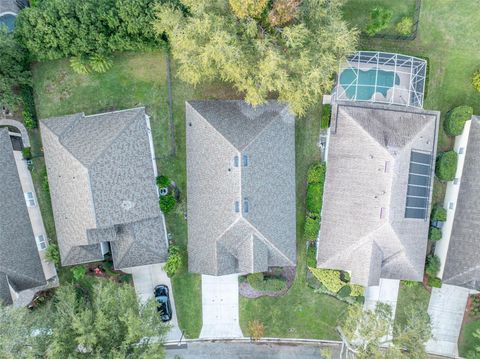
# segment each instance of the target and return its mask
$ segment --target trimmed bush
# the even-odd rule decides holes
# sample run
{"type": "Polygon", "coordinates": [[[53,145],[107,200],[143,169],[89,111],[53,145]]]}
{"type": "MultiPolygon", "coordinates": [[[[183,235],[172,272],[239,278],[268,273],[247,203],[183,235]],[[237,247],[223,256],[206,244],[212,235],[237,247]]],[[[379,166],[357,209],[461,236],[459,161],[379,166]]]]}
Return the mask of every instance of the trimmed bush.
{"type": "Polygon", "coordinates": [[[86,274],[87,270],[85,267],[81,266],[76,266],[72,268],[71,269],[71,273],[72,271],[74,281],[77,282],[78,282],[84,278],[86,274]]]}
{"type": "Polygon", "coordinates": [[[166,263],[164,267],[164,269],[166,273],[169,278],[173,277],[182,263],[182,258],[179,251],[178,247],[171,245],[170,244],[168,251],[169,255],[166,263]]]}
{"type": "Polygon", "coordinates": [[[163,196],[161,196],[159,201],[160,205],[160,208],[164,214],[168,214],[174,208],[176,204],[176,201],[174,196],[170,194],[163,196]]]}
{"type": "Polygon", "coordinates": [[[333,293],[337,293],[346,283],[342,282],[340,278],[340,271],[336,270],[324,269],[314,268],[310,268],[310,270],[317,280],[325,286],[327,290],[333,293]]]}
{"type": "Polygon", "coordinates": [[[47,261],[53,264],[58,268],[61,262],[60,256],[59,249],[57,244],[50,241],[45,251],[45,257],[47,261]]]}
{"type": "Polygon", "coordinates": [[[472,78],[472,84],[475,89],[475,90],[480,92],[480,70],[477,70],[474,74],[472,78]]]}
{"type": "Polygon", "coordinates": [[[307,216],[305,221],[304,234],[304,239],[310,241],[316,240],[317,239],[320,227],[319,219],[317,218],[312,218],[308,216],[307,216]]]}
{"type": "Polygon", "coordinates": [[[331,114],[331,105],[329,104],[323,104],[322,107],[321,126],[322,129],[326,129],[328,128],[330,124],[331,114]]]}
{"type": "Polygon", "coordinates": [[[254,273],[247,276],[247,280],[250,286],[256,290],[265,292],[268,291],[279,291],[285,288],[286,284],[285,279],[280,276],[266,276],[262,273],[254,273]]]}
{"type": "Polygon", "coordinates": [[[171,181],[167,176],[161,175],[159,176],[157,176],[156,179],[157,186],[160,188],[164,188],[170,186],[171,182],[171,181]]]}
{"type": "Polygon", "coordinates": [[[25,121],[25,114],[24,117],[24,125],[28,128],[32,129],[37,127],[37,118],[35,105],[33,92],[33,88],[28,85],[22,85],[21,88],[21,94],[24,112],[28,112],[27,113],[31,122],[27,124],[25,121]]]}
{"type": "Polygon", "coordinates": [[[316,248],[314,245],[310,244],[308,247],[307,252],[307,266],[312,268],[316,268],[317,264],[316,255],[316,248]]]}
{"type": "Polygon", "coordinates": [[[365,289],[363,286],[354,284],[349,284],[351,291],[350,295],[354,297],[364,296],[365,289]]]}
{"type": "Polygon", "coordinates": [[[410,17],[403,17],[396,25],[396,30],[399,34],[404,35],[406,36],[411,34],[412,33],[413,23],[413,19],[410,17]]]}
{"type": "Polygon", "coordinates": [[[349,297],[351,295],[351,291],[352,291],[350,286],[349,285],[345,285],[339,290],[337,294],[341,297],[344,298],[349,297]]]}
{"type": "Polygon", "coordinates": [[[457,136],[462,134],[465,123],[467,121],[472,117],[473,113],[473,108],[469,106],[459,106],[450,111],[450,112],[447,116],[444,122],[444,129],[448,136],[457,136]]]}
{"type": "Polygon", "coordinates": [[[306,201],[306,207],[308,211],[319,215],[322,207],[323,188],[323,184],[319,183],[313,183],[308,186],[307,190],[306,201]]]}
{"type": "Polygon", "coordinates": [[[434,221],[440,221],[445,222],[447,219],[447,210],[443,207],[439,206],[435,206],[432,210],[431,216],[431,220],[434,221]]]}
{"type": "Polygon", "coordinates": [[[442,282],[440,278],[434,277],[429,277],[428,280],[428,284],[430,287],[437,288],[441,288],[442,284],[442,282]]]}
{"type": "Polygon", "coordinates": [[[22,153],[23,159],[28,160],[32,158],[31,149],[30,147],[26,147],[22,149],[22,153]]]}
{"type": "Polygon", "coordinates": [[[308,171],[307,176],[307,181],[309,184],[314,183],[319,183],[323,184],[325,180],[326,168],[326,164],[323,162],[318,162],[320,163],[315,163],[311,165],[308,171]]]}
{"type": "Polygon", "coordinates": [[[426,265],[425,270],[426,274],[430,277],[436,277],[436,276],[440,269],[441,264],[440,259],[438,256],[434,255],[428,255],[426,261],[426,265]]]}
{"type": "Polygon", "coordinates": [[[388,27],[393,17],[393,13],[390,9],[386,9],[381,7],[376,7],[371,10],[371,19],[366,28],[366,32],[369,36],[373,36],[388,27]]]}
{"type": "Polygon", "coordinates": [[[434,227],[430,227],[429,232],[429,240],[436,241],[437,241],[441,240],[442,236],[442,230],[438,228],[434,227]]]}
{"type": "Polygon", "coordinates": [[[443,181],[451,181],[455,178],[456,170],[457,170],[458,154],[454,151],[449,151],[441,154],[437,157],[436,168],[436,174],[439,179],[443,181]]]}

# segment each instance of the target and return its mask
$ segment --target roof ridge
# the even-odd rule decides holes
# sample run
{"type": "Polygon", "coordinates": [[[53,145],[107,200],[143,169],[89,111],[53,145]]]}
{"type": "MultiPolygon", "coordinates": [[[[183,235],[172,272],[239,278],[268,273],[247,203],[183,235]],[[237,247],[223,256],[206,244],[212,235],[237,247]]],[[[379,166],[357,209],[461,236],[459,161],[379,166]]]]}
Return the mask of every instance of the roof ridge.
{"type": "Polygon", "coordinates": [[[445,279],[444,277],[444,280],[453,280],[461,276],[477,270],[480,269],[480,265],[478,265],[473,267],[472,267],[467,270],[445,279]]]}
{"type": "MultiPolygon", "coordinates": [[[[25,279],[31,282],[36,283],[39,285],[45,284],[44,283],[44,282],[37,279],[18,272],[17,271],[12,269],[7,270],[3,269],[6,267],[0,267],[0,273],[4,273],[9,280],[11,279],[9,278],[14,276],[13,275],[25,280],[25,279]],[[9,274],[9,272],[11,273],[13,274],[9,274]]],[[[45,275],[43,272],[43,277],[45,278],[45,283],[46,281],[45,275]]],[[[43,267],[42,270],[43,271],[43,267]]]]}
{"type": "Polygon", "coordinates": [[[281,116],[285,109],[285,108],[280,112],[274,116],[271,116],[269,121],[253,138],[241,149],[238,150],[241,152],[242,152],[248,148],[253,142],[255,142],[258,137],[267,129],[273,124],[275,120],[276,120],[281,116]]]}

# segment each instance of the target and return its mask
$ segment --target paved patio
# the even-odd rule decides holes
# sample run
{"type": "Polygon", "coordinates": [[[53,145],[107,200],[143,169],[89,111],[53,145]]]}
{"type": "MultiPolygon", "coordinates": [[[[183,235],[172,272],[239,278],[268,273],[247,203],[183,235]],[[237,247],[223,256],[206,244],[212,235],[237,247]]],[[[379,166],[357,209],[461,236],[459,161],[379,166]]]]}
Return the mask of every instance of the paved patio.
{"type": "Polygon", "coordinates": [[[468,298],[470,290],[466,288],[444,284],[441,288],[433,288],[428,309],[428,312],[431,318],[433,339],[428,342],[426,346],[427,352],[452,357],[458,357],[458,348],[457,344],[460,332],[468,298]]]}
{"type": "Polygon", "coordinates": [[[239,301],[238,274],[233,275],[219,276],[214,276],[202,275],[202,306],[203,326],[200,334],[200,338],[228,338],[243,337],[239,324],[239,301]]]}

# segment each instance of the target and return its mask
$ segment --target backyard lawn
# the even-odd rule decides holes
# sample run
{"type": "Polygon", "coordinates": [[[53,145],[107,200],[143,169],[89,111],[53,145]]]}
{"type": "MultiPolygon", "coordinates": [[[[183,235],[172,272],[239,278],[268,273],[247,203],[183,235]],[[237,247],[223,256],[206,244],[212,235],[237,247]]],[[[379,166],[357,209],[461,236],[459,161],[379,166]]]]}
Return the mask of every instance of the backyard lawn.
{"type": "MultiPolygon", "coordinates": [[[[172,239],[183,251],[183,264],[178,273],[172,278],[173,288],[180,327],[185,331],[185,335],[191,338],[198,337],[202,326],[201,311],[201,276],[187,272],[187,256],[186,252],[187,238],[186,222],[184,217],[186,198],[185,141],[185,100],[195,98],[214,98],[221,97],[232,98],[236,95],[229,89],[221,85],[199,87],[194,89],[178,81],[173,77],[173,111],[176,145],[176,154],[172,155],[168,106],[168,93],[166,71],[166,55],[162,51],[143,53],[125,53],[116,55],[113,68],[105,74],[78,75],[72,72],[67,60],[38,63],[34,66],[34,86],[39,119],[78,112],[89,114],[145,105],[150,116],[159,173],[166,175],[175,181],[181,192],[181,200],[175,211],[166,216],[168,230],[172,239]]],[[[44,169],[43,157],[36,159],[33,175],[49,238],[55,238],[53,221],[49,197],[43,185],[44,169]]],[[[38,131],[32,132],[34,145],[34,155],[41,155],[41,145],[38,131]]]]}
{"type": "Polygon", "coordinates": [[[401,282],[398,296],[396,313],[395,318],[395,323],[403,328],[406,324],[406,320],[407,310],[410,306],[414,305],[422,311],[425,312],[427,311],[430,298],[430,292],[425,289],[422,283],[418,282],[415,286],[411,287],[406,286],[403,281],[401,282]]]}
{"type": "Polygon", "coordinates": [[[382,8],[391,10],[393,12],[391,21],[388,27],[380,32],[379,34],[395,35],[399,35],[394,27],[403,17],[409,17],[413,19],[416,5],[416,0],[404,0],[400,1],[396,0],[348,0],[343,8],[344,18],[350,25],[355,27],[362,31],[364,31],[371,18],[370,17],[371,10],[375,8],[382,8]]]}
{"type": "Polygon", "coordinates": [[[317,108],[306,117],[297,119],[296,128],[296,162],[297,194],[297,269],[295,282],[286,295],[281,297],[264,297],[256,299],[248,299],[240,296],[240,324],[244,335],[248,336],[248,322],[252,320],[259,320],[265,325],[265,337],[284,337],[307,338],[339,339],[335,329],[339,319],[346,308],[347,304],[325,294],[317,294],[306,284],[306,243],[303,238],[303,229],[305,217],[306,174],[309,165],[319,160],[319,150],[317,146],[320,124],[321,109],[317,108]]]}

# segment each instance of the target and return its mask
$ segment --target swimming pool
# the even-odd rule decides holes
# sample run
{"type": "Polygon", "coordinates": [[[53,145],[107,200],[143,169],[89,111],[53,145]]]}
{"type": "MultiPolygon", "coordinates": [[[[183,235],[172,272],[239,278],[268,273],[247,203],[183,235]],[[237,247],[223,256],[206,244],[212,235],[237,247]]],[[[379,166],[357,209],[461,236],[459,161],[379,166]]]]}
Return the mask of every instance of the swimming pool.
{"type": "Polygon", "coordinates": [[[0,27],[6,26],[8,31],[9,32],[13,31],[15,23],[16,16],[12,14],[5,14],[1,16],[0,17],[0,27]]]}
{"type": "Polygon", "coordinates": [[[370,100],[376,92],[380,93],[386,98],[388,90],[394,86],[400,84],[400,77],[392,71],[387,71],[378,69],[362,70],[358,70],[350,68],[346,68],[340,75],[339,82],[343,88],[347,97],[350,99],[365,101],[370,100]]]}

